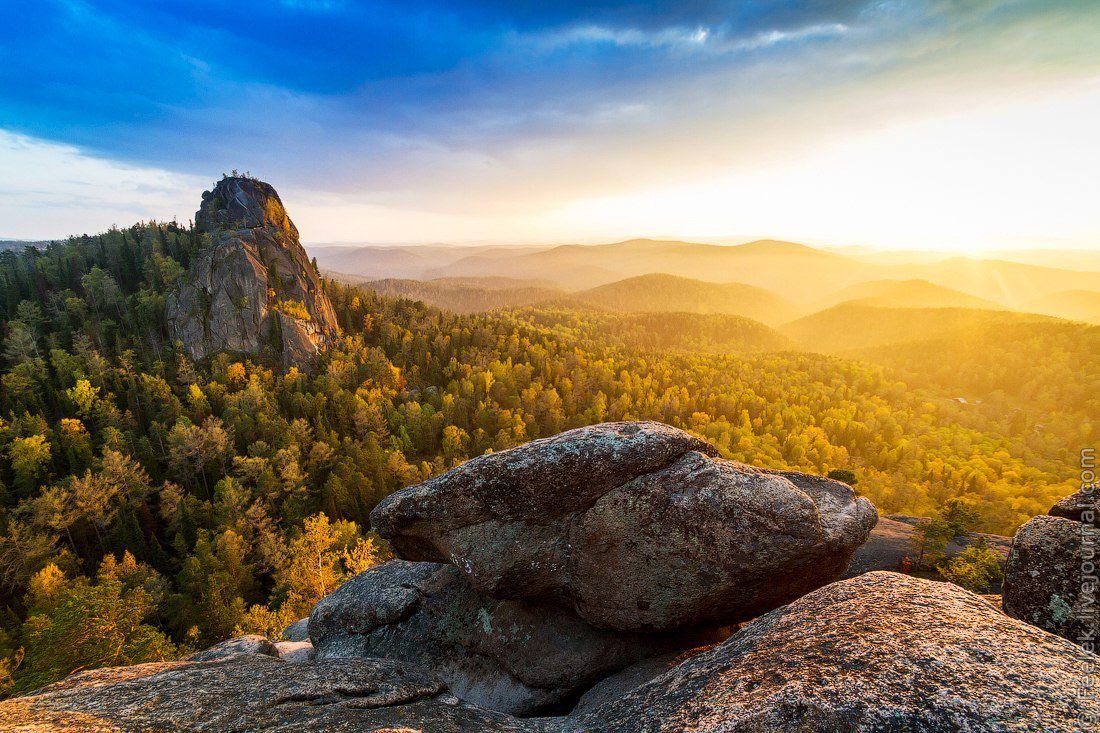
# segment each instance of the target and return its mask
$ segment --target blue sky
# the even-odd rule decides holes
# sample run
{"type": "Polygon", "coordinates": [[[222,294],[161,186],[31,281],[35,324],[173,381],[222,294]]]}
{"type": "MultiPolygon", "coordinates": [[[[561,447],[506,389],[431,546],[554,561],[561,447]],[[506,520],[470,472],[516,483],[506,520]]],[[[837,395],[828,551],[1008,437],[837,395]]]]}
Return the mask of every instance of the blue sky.
{"type": "Polygon", "coordinates": [[[1085,170],[1095,160],[1100,68],[1098,3],[909,0],[777,2],[542,3],[494,1],[401,3],[306,0],[275,2],[7,0],[0,9],[0,163],[12,173],[0,186],[0,236],[49,237],[147,218],[190,217],[202,189],[228,169],[249,170],[276,185],[308,241],[567,241],[645,235],[714,236],[765,235],[861,244],[977,248],[1047,237],[1059,243],[1099,245],[1100,221],[1080,203],[1099,192],[1085,170]],[[846,204],[895,190],[865,211],[839,214],[846,204]],[[1006,156],[1020,156],[1023,168],[999,170],[1006,156]],[[1020,211],[1026,201],[1043,210],[1029,217],[1020,211]]]}

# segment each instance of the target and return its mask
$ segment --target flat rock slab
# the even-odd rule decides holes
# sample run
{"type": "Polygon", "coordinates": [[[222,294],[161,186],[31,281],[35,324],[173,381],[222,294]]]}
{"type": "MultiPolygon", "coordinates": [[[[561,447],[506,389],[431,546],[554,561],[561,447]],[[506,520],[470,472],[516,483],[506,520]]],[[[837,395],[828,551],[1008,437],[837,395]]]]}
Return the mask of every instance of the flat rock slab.
{"type": "Polygon", "coordinates": [[[299,663],[312,660],[314,656],[314,650],[311,642],[307,640],[305,641],[291,641],[275,642],[275,646],[278,652],[278,656],[284,661],[292,663],[299,663]]]}
{"type": "Polygon", "coordinates": [[[359,574],[317,604],[309,621],[316,659],[351,657],[377,657],[410,662],[436,673],[458,697],[481,707],[516,714],[528,714],[555,706],[570,699],[605,676],[645,658],[694,643],[713,634],[659,634],[649,635],[594,629],[570,611],[559,607],[481,597],[467,584],[458,568],[449,565],[395,560],[359,574]]]}
{"type": "Polygon", "coordinates": [[[210,732],[278,731],[282,732],[385,731],[392,733],[540,733],[552,729],[537,721],[524,721],[469,706],[448,693],[443,683],[428,673],[400,663],[382,660],[336,659],[292,665],[266,655],[242,655],[217,661],[156,663],[82,673],[23,697],[0,702],[0,730],[42,733],[80,732],[87,733],[197,731],[210,732]]]}
{"type": "Polygon", "coordinates": [[[372,524],[402,558],[455,564],[478,591],[497,598],[550,599],[570,608],[595,627],[650,633],[690,626],[727,624],[757,616],[837,578],[876,522],[875,508],[844,483],[796,472],[770,471],[716,458],[715,448],[686,432],[655,422],[620,422],[580,428],[502,452],[479,457],[427,482],[392,494],[371,513],[372,524]]]}
{"type": "Polygon", "coordinates": [[[1060,638],[995,611],[985,600],[956,586],[887,572],[875,572],[829,585],[752,622],[727,641],[696,656],[612,702],[576,718],[576,729],[596,733],[680,733],[684,731],[806,733],[923,731],[932,732],[1021,731],[1068,732],[1094,729],[1081,723],[1100,716],[1100,698],[1079,693],[1082,663],[1100,664],[1100,660],[1060,638]]]}

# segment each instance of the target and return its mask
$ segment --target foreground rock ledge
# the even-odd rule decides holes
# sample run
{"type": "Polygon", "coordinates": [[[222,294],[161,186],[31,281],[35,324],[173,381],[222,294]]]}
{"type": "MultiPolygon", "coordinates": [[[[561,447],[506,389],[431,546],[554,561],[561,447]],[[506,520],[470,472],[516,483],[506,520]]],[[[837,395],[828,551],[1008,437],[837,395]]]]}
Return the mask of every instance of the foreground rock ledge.
{"type": "Polygon", "coordinates": [[[980,597],[954,586],[886,572],[876,572],[830,585],[754,621],[724,643],[691,658],[612,701],[567,718],[520,719],[479,709],[451,696],[433,676],[404,664],[380,660],[338,659],[289,664],[268,656],[245,654],[218,661],[161,663],[79,674],[26,697],[0,702],[0,731],[275,731],[382,731],[407,733],[508,732],[519,733],[829,733],[1050,732],[1093,730],[1100,708],[1096,695],[1079,694],[1084,667],[1100,660],[1065,640],[997,612],[980,597]]]}
{"type": "Polygon", "coordinates": [[[578,718],[574,729],[598,733],[710,731],[833,733],[837,731],[1039,731],[1050,732],[1092,730],[1100,710],[1097,695],[1079,694],[1083,665],[1100,661],[1061,638],[1001,614],[978,596],[950,584],[922,580],[894,573],[875,572],[827,586],[756,620],[721,645],[696,656],[620,698],[578,718]]]}
{"type": "Polygon", "coordinates": [[[391,495],[372,512],[371,523],[404,559],[454,563],[476,590],[496,598],[551,599],[570,607],[593,626],[626,631],[660,631],[695,625],[731,623],[758,615],[838,578],[877,520],[874,507],[843,483],[796,472],[770,471],[715,458],[716,448],[685,432],[656,422],[621,422],[585,427],[472,460],[440,476],[391,495]]]}
{"type": "Polygon", "coordinates": [[[105,733],[110,732],[227,731],[373,731],[441,733],[539,733],[558,729],[471,707],[448,693],[444,685],[434,677],[410,666],[383,660],[337,659],[293,665],[265,655],[245,654],[217,661],[156,663],[81,673],[26,697],[0,702],[0,731],[105,733]]]}

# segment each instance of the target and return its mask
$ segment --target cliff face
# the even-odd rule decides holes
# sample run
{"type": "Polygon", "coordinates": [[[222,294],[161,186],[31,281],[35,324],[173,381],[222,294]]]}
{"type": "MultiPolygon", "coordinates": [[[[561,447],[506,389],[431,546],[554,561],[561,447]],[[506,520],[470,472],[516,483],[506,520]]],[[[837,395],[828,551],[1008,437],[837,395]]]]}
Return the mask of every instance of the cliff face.
{"type": "Polygon", "coordinates": [[[195,227],[210,236],[210,246],[193,259],[188,277],[167,297],[166,316],[173,338],[181,342],[191,357],[199,361],[222,351],[258,353],[269,347],[279,355],[284,367],[303,366],[337,335],[335,313],[299,240],[298,232],[272,185],[245,177],[225,177],[203,196],[195,227]]]}

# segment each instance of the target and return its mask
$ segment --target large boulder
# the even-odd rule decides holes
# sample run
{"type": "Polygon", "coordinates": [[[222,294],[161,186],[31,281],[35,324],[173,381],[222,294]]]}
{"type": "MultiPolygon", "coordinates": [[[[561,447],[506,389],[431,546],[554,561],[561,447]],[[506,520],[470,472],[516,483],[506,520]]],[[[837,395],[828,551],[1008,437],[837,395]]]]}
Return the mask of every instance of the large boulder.
{"type": "Polygon", "coordinates": [[[384,660],[339,659],[291,664],[263,655],[244,655],[204,663],[182,662],[157,663],[84,672],[26,696],[0,702],[0,731],[47,733],[79,731],[83,733],[197,731],[280,731],[291,732],[386,731],[393,733],[537,733],[557,729],[535,721],[523,721],[465,704],[450,694],[436,677],[406,665],[384,660]]]}
{"type": "Polygon", "coordinates": [[[684,731],[723,731],[812,733],[922,731],[1040,731],[1049,732],[1091,730],[1100,712],[1097,696],[1081,691],[1083,664],[1100,661],[1062,639],[997,612],[981,598],[956,586],[887,572],[874,572],[827,586],[750,623],[726,642],[694,657],[615,700],[576,717],[573,729],[594,733],[680,733],[684,731]]]}
{"type": "Polygon", "coordinates": [[[700,635],[645,635],[594,629],[570,611],[557,607],[481,597],[467,584],[458,568],[449,565],[394,560],[357,575],[319,602],[311,615],[309,627],[316,658],[375,657],[407,661],[433,671],[462,699],[485,708],[522,715],[555,707],[606,675],[645,658],[707,637],[700,635]]]}
{"type": "Polygon", "coordinates": [[[165,314],[171,334],[194,359],[200,360],[222,351],[260,353],[269,345],[286,365],[306,366],[315,354],[335,337],[337,330],[335,313],[278,195],[269,184],[248,177],[224,177],[211,191],[205,192],[195,222],[197,230],[209,237],[209,245],[193,257],[188,273],[166,297],[165,314]]]}
{"type": "Polygon", "coordinates": [[[1098,501],[1100,501],[1100,487],[1090,485],[1058,501],[1049,511],[1049,515],[1092,524],[1100,527],[1100,515],[1098,515],[1098,501]]]}
{"type": "Polygon", "coordinates": [[[282,633],[282,639],[293,642],[309,641],[309,633],[308,628],[309,618],[305,617],[289,625],[282,633]]]}
{"type": "Polygon", "coordinates": [[[372,525],[404,559],[455,563],[478,591],[499,598],[551,599],[574,608],[587,622],[602,628],[645,632],[746,620],[836,579],[878,519],[874,507],[845,484],[808,474],[765,470],[717,458],[714,447],[682,431],[656,422],[619,422],[582,428],[474,459],[442,475],[389,496],[371,514],[372,525]]]}
{"type": "Polygon", "coordinates": [[[277,646],[264,636],[260,635],[246,635],[221,642],[205,650],[195,653],[188,657],[188,661],[211,661],[228,658],[244,654],[257,654],[275,657],[281,656],[277,646]]]}
{"type": "Polygon", "coordinates": [[[1096,553],[1100,546],[1100,531],[1093,525],[1051,516],[1038,516],[1026,524],[1016,533],[1006,567],[1003,585],[1003,607],[1007,614],[1079,643],[1097,643],[1098,622],[1095,570],[1096,553]]]}

